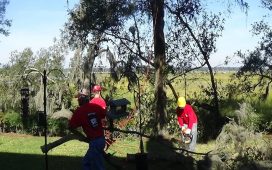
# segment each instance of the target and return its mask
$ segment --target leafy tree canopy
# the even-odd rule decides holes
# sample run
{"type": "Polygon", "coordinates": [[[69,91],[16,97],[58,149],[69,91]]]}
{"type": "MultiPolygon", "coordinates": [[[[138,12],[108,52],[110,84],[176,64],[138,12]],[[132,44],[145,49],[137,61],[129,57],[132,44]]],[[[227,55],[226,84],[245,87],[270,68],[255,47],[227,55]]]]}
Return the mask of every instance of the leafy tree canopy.
{"type": "MultiPolygon", "coordinates": [[[[248,51],[245,54],[240,51],[237,53],[240,58],[242,58],[242,61],[243,65],[239,70],[237,74],[238,77],[244,79],[244,83],[243,87],[246,91],[250,91],[255,89],[256,87],[265,88],[264,96],[262,97],[266,98],[269,93],[270,85],[272,81],[272,28],[270,24],[269,26],[269,23],[263,20],[259,22],[257,22],[253,25],[252,30],[253,34],[257,36],[260,36],[260,41],[257,46],[254,50],[248,51]],[[253,77],[258,77],[258,81],[254,83],[249,83],[252,78],[255,78],[253,77]]],[[[267,0],[262,2],[266,4],[266,6],[264,6],[269,8],[269,2],[271,6],[271,1],[267,0]]]]}
{"type": "Polygon", "coordinates": [[[79,5],[75,6],[75,8],[69,12],[70,16],[70,22],[66,23],[65,27],[69,30],[69,33],[71,37],[71,42],[83,42],[84,44],[88,43],[87,37],[90,33],[97,34],[104,33],[102,32],[107,31],[118,32],[124,23],[124,19],[133,13],[135,7],[129,1],[123,0],[117,0],[113,1],[105,0],[82,0],[79,5]]]}
{"type": "Polygon", "coordinates": [[[269,9],[270,10],[272,10],[272,0],[263,0],[261,1],[264,6],[265,7],[269,9]]]}
{"type": "Polygon", "coordinates": [[[5,19],[6,7],[9,3],[9,1],[7,0],[0,0],[0,34],[2,34],[6,36],[10,35],[9,34],[8,27],[12,26],[11,25],[11,20],[5,19]]]}

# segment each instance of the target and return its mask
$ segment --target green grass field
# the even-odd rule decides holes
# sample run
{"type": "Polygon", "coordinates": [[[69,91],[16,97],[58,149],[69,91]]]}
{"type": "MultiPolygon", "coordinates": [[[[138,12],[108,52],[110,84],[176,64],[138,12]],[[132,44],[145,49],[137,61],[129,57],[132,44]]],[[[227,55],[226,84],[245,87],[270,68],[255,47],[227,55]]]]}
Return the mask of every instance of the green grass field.
{"type": "MultiPolygon", "coordinates": [[[[40,170],[45,169],[45,157],[40,148],[44,143],[44,137],[35,137],[27,135],[18,134],[10,133],[0,133],[0,164],[1,170],[40,170]]],[[[48,165],[50,170],[77,170],[81,169],[81,160],[85,153],[88,146],[86,143],[84,143],[74,140],[66,143],[48,152],[48,165]]],[[[126,160],[127,154],[134,154],[139,152],[139,139],[125,138],[127,139],[119,139],[108,149],[107,153],[111,154],[110,160],[116,164],[124,169],[129,169],[133,170],[136,169],[135,162],[126,160]]],[[[178,169],[182,167],[180,163],[169,161],[149,161],[148,165],[150,169],[163,170],[178,169]]],[[[171,152],[163,146],[153,141],[152,142],[145,139],[144,142],[146,152],[155,154],[156,155],[161,154],[165,156],[167,154],[171,154],[171,152]]],[[[208,144],[198,144],[196,150],[198,152],[206,152],[210,151],[213,147],[213,142],[208,144]]],[[[116,169],[107,161],[105,161],[106,167],[107,170],[116,169]]],[[[48,142],[58,139],[57,137],[49,137],[48,142]]]]}
{"type": "MultiPolygon", "coordinates": [[[[28,135],[8,133],[9,134],[0,133],[0,170],[41,170],[45,169],[45,157],[40,148],[40,146],[44,145],[44,137],[36,137],[28,135]]],[[[81,161],[88,147],[86,143],[81,142],[74,140],[75,141],[70,141],[48,152],[48,161],[50,170],[77,170],[81,169],[81,161]]],[[[119,139],[111,146],[107,152],[111,155],[110,160],[124,169],[134,170],[136,167],[135,162],[127,161],[127,154],[134,154],[139,153],[139,139],[135,138],[127,138],[123,139],[119,139]]],[[[193,75],[188,75],[186,88],[188,96],[193,96],[194,93],[200,94],[201,92],[199,85],[208,85],[209,81],[207,74],[198,73],[193,75]]],[[[173,154],[173,152],[155,141],[151,141],[144,139],[145,152],[158,155],[161,154],[165,156],[173,154]]],[[[179,163],[172,161],[149,161],[149,170],[166,170],[183,169],[184,167],[179,163]]],[[[263,119],[267,120],[271,120],[271,106],[272,96],[271,94],[269,100],[258,105],[256,111],[259,113],[267,113],[263,119]]],[[[115,98],[127,97],[131,102],[133,107],[133,93],[127,91],[126,86],[122,86],[122,84],[118,84],[117,92],[115,98]]],[[[213,149],[214,145],[214,140],[207,144],[197,144],[196,152],[206,153],[213,149]]],[[[185,90],[184,81],[181,79],[173,84],[179,95],[183,95],[185,90]]],[[[233,103],[226,103],[222,109],[223,113],[229,113],[228,116],[235,108],[233,103]]],[[[230,78],[230,74],[222,74],[216,74],[216,77],[224,83],[228,83],[230,78]]],[[[106,161],[106,170],[116,169],[106,161]]],[[[166,88],[167,96],[173,98],[170,88],[166,88]]],[[[54,141],[58,139],[58,137],[49,137],[48,142],[54,141]]],[[[148,88],[148,83],[143,83],[143,89],[146,85],[148,88]]],[[[194,159],[201,159],[201,156],[198,156],[194,159]]],[[[271,121],[269,126],[272,126],[271,121]]]]}

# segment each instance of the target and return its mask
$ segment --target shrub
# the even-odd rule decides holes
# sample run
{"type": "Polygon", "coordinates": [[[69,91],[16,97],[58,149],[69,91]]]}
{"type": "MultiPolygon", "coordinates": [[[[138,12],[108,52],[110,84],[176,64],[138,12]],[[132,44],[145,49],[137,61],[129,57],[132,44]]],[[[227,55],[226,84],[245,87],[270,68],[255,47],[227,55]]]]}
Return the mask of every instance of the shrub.
{"type": "Polygon", "coordinates": [[[65,118],[62,118],[58,119],[48,119],[48,129],[49,131],[51,136],[63,136],[67,134],[68,134],[68,120],[65,118]]]}
{"type": "Polygon", "coordinates": [[[236,111],[238,119],[230,121],[229,123],[225,125],[216,140],[216,151],[220,157],[223,163],[230,169],[236,169],[249,168],[256,165],[256,161],[272,160],[272,143],[270,140],[266,140],[263,136],[263,133],[257,133],[255,130],[255,126],[258,122],[256,115],[252,110],[251,106],[247,104],[241,104],[240,109],[236,111]]]}
{"type": "Polygon", "coordinates": [[[259,127],[259,125],[261,121],[259,116],[255,111],[253,107],[249,104],[245,103],[241,103],[243,104],[240,104],[240,109],[235,111],[236,115],[238,119],[238,123],[239,125],[244,127],[253,131],[257,131],[259,127]]]}
{"type": "Polygon", "coordinates": [[[256,110],[259,114],[260,120],[260,125],[259,123],[260,130],[264,130],[267,131],[272,132],[272,116],[271,112],[272,108],[272,95],[271,95],[264,101],[259,101],[255,103],[254,104],[254,108],[255,106],[256,110]]]}
{"type": "Polygon", "coordinates": [[[18,128],[20,129],[23,127],[22,123],[22,119],[20,114],[14,111],[8,111],[6,112],[5,113],[3,118],[3,122],[8,126],[8,130],[7,128],[8,131],[12,131],[16,132],[18,128]]]}

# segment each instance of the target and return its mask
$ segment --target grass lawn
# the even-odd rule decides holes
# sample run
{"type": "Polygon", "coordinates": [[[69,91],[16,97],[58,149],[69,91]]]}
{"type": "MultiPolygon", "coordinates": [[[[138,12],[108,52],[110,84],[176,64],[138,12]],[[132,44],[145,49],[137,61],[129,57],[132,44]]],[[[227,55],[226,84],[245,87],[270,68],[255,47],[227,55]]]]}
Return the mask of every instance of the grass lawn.
{"type": "MultiPolygon", "coordinates": [[[[40,170],[45,169],[45,157],[40,148],[40,146],[44,145],[44,137],[35,137],[27,135],[8,133],[9,134],[0,133],[0,170],[40,170]]],[[[66,143],[48,152],[48,162],[49,170],[77,170],[81,169],[81,160],[87,149],[88,145],[85,143],[74,140],[66,143]]],[[[133,170],[136,169],[135,162],[128,161],[126,160],[127,154],[134,154],[139,152],[139,139],[117,139],[115,143],[108,149],[107,153],[111,154],[110,161],[124,169],[129,169],[133,170]]],[[[179,169],[183,167],[180,163],[172,161],[148,161],[148,168],[151,169],[162,170],[179,169]]],[[[145,150],[149,153],[165,155],[169,154],[170,157],[172,151],[167,150],[165,147],[155,141],[144,140],[145,150]]],[[[198,144],[195,152],[207,152],[213,148],[213,142],[208,144],[198,144]]],[[[107,161],[105,161],[107,170],[116,169],[114,166],[107,161]]],[[[57,137],[48,137],[48,142],[58,139],[57,137]]]]}

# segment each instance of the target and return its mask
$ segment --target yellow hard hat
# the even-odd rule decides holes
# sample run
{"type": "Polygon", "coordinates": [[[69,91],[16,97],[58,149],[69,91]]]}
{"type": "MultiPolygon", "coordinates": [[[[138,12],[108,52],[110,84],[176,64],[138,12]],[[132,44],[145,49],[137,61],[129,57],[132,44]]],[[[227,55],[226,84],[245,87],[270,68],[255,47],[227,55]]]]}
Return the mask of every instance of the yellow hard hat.
{"type": "Polygon", "coordinates": [[[184,97],[179,97],[177,103],[178,107],[185,107],[186,103],[186,101],[184,97]]]}

